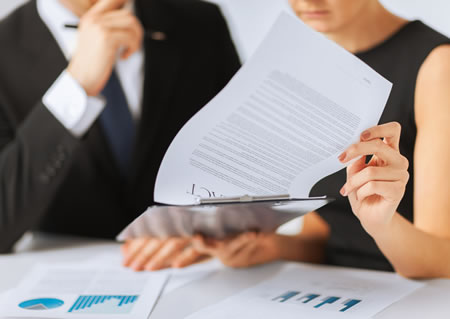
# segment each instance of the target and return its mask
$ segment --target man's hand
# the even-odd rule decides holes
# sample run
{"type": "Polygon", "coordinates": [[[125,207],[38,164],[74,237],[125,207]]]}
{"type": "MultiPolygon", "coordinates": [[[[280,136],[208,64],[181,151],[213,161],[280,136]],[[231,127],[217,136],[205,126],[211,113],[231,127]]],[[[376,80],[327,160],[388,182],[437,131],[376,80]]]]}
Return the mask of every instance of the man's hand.
{"type": "Polygon", "coordinates": [[[127,241],[122,247],[122,253],[124,257],[124,266],[129,267],[136,271],[147,270],[157,270],[169,267],[180,268],[188,266],[197,262],[205,256],[192,247],[190,238],[171,238],[163,240],[152,238],[139,238],[137,239],[127,241]]]}
{"type": "Polygon", "coordinates": [[[95,96],[99,94],[106,84],[110,76],[119,52],[122,59],[126,59],[135,52],[140,49],[143,37],[143,27],[135,16],[128,10],[122,8],[127,0],[99,0],[87,13],[83,15],[80,21],[77,47],[74,55],[68,66],[68,71],[73,77],[83,88],[89,96],[95,96]]]}

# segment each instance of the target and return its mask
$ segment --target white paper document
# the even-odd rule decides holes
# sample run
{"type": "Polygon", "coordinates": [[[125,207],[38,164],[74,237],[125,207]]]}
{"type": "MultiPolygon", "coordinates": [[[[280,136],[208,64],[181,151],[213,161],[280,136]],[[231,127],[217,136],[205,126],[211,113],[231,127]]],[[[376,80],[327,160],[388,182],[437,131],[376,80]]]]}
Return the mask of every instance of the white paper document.
{"type": "Polygon", "coordinates": [[[405,279],[395,274],[380,272],[305,265],[290,266],[286,269],[270,279],[254,287],[250,288],[219,303],[203,309],[186,318],[191,319],[264,319],[281,318],[285,319],[314,318],[334,319],[339,318],[370,318],[390,305],[406,296],[425,284],[405,279]]]}
{"type": "Polygon", "coordinates": [[[1,316],[23,318],[107,318],[111,319],[118,318],[133,318],[140,319],[148,317],[156,302],[168,278],[168,274],[143,272],[138,273],[118,267],[110,268],[102,266],[88,266],[38,265],[30,274],[25,277],[19,287],[9,292],[0,310],[1,316]]]}
{"type": "Polygon", "coordinates": [[[306,198],[314,184],[324,177],[345,167],[337,159],[338,155],[358,139],[362,131],[378,123],[391,89],[391,84],[359,59],[287,13],[282,13],[256,52],[222,91],[184,126],[173,141],[164,158],[157,177],[154,196],[156,202],[172,205],[194,205],[198,197],[206,198],[227,196],[288,194],[297,198],[306,198]]]}
{"type": "MultiPolygon", "coordinates": [[[[165,286],[164,287],[161,295],[169,294],[170,292],[196,281],[200,280],[208,276],[225,267],[223,264],[216,259],[212,259],[183,268],[170,268],[151,272],[155,274],[164,274],[169,276],[165,286]]],[[[123,257],[119,254],[103,254],[93,259],[89,263],[89,265],[93,265],[105,267],[105,265],[118,265],[122,264],[123,257]]]]}
{"type": "Polygon", "coordinates": [[[176,236],[190,236],[197,233],[219,238],[250,230],[261,231],[274,231],[279,225],[328,204],[327,200],[306,201],[313,185],[323,178],[343,168],[337,156],[358,139],[362,131],[377,124],[389,96],[392,85],[359,59],[287,13],[282,13],[256,52],[221,92],[189,121],[177,135],[167,151],[159,170],[153,195],[156,202],[173,206],[152,206],[120,234],[117,240],[124,240],[141,236],[165,237],[176,236]],[[249,204],[196,206],[199,199],[216,199],[246,196],[272,196],[285,194],[298,201],[249,204]]]}

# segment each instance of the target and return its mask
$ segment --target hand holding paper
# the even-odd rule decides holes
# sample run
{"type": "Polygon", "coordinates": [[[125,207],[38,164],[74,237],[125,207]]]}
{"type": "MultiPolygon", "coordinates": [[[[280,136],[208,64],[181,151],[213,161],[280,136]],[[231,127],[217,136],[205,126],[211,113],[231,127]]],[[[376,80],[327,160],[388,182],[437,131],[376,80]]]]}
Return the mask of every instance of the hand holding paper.
{"type": "Polygon", "coordinates": [[[391,84],[357,58],[320,34],[314,31],[292,16],[282,13],[257,51],[223,90],[188,122],[178,134],[168,150],[161,165],[156,182],[154,197],[156,202],[178,206],[172,207],[152,207],[121,234],[118,239],[144,235],[155,236],[190,236],[197,231],[216,238],[251,230],[272,231],[285,222],[327,204],[327,199],[306,200],[313,185],[326,176],[343,168],[343,164],[339,162],[338,155],[353,143],[357,142],[362,131],[377,124],[389,95],[391,84]],[[218,207],[196,205],[198,198],[219,198],[233,196],[263,196],[289,194],[291,198],[304,199],[299,201],[283,202],[276,201],[266,205],[243,203],[218,207]]]}

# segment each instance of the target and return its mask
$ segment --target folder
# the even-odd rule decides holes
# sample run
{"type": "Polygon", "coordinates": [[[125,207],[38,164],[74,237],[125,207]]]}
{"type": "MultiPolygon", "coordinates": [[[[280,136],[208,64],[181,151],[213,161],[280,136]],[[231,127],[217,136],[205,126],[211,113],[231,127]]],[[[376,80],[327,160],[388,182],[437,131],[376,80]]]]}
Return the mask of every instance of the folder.
{"type": "Polygon", "coordinates": [[[120,241],[141,237],[154,237],[158,238],[179,237],[188,237],[198,234],[220,239],[248,231],[270,232],[275,230],[283,224],[291,220],[304,215],[329,203],[335,199],[327,197],[292,198],[288,195],[260,196],[250,196],[246,195],[241,197],[199,198],[197,204],[184,206],[157,205],[149,208],[129,225],[116,237],[120,241]]]}

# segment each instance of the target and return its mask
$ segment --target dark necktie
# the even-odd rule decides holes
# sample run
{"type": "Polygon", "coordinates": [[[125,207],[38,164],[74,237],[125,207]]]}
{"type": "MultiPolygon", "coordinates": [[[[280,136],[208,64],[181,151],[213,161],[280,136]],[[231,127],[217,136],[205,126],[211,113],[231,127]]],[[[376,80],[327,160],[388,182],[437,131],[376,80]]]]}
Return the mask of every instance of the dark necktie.
{"type": "Polygon", "coordinates": [[[128,177],[130,169],[130,165],[135,137],[135,124],[131,115],[126,98],[118,77],[114,70],[109,80],[102,92],[102,94],[106,100],[106,105],[104,110],[100,116],[100,122],[103,128],[104,133],[110,148],[115,158],[121,173],[122,177],[128,177]]]}

